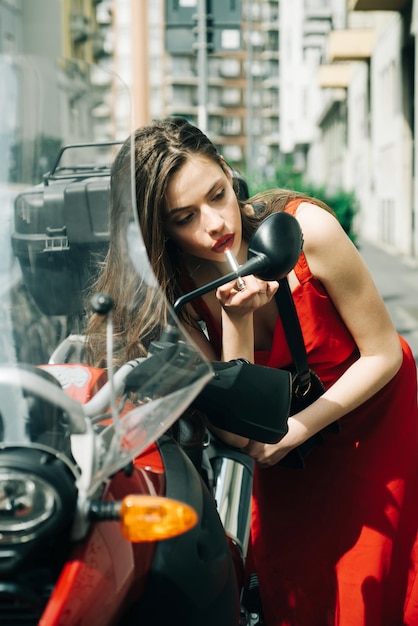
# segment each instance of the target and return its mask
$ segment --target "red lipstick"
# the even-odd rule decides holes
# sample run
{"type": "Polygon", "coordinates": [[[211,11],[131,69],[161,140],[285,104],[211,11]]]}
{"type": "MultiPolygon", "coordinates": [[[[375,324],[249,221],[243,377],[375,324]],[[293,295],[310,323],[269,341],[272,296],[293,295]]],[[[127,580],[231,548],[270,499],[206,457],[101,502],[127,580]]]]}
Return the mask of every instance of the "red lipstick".
{"type": "Polygon", "coordinates": [[[224,253],[224,252],[232,247],[234,243],[234,235],[232,234],[228,234],[218,239],[212,247],[212,251],[218,253],[224,253]]]}

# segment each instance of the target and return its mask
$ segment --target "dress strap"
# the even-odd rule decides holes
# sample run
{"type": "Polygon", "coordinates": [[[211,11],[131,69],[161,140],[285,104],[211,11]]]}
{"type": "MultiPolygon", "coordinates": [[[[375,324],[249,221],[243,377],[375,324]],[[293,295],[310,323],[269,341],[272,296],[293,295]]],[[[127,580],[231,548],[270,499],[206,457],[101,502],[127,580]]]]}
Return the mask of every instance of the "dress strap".
{"type": "MultiPolygon", "coordinates": [[[[303,249],[294,268],[295,273],[298,280],[301,285],[309,281],[313,276],[308,265],[303,249]]],[[[297,209],[302,202],[306,202],[308,200],[303,197],[297,197],[289,200],[284,209],[285,212],[295,216],[297,209]]]]}

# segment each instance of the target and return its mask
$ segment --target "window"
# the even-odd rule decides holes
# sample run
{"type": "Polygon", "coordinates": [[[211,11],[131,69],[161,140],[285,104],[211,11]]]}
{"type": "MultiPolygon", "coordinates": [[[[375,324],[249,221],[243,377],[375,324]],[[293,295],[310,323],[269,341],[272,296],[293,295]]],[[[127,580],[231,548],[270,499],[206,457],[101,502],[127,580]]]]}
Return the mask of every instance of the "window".
{"type": "Polygon", "coordinates": [[[237,59],[229,59],[225,58],[227,59],[223,59],[220,68],[220,72],[223,77],[231,77],[231,78],[240,76],[240,61],[237,59]]]}
{"type": "Polygon", "coordinates": [[[239,162],[243,160],[243,155],[241,147],[236,145],[226,145],[222,147],[222,153],[227,162],[231,163],[235,162],[239,162]]]}
{"type": "Polygon", "coordinates": [[[227,106],[239,106],[241,103],[241,93],[240,89],[236,88],[225,88],[222,90],[221,101],[222,105],[227,106]]]}
{"type": "Polygon", "coordinates": [[[224,135],[237,135],[241,134],[241,121],[239,118],[229,117],[225,117],[222,121],[222,130],[224,135]]]}

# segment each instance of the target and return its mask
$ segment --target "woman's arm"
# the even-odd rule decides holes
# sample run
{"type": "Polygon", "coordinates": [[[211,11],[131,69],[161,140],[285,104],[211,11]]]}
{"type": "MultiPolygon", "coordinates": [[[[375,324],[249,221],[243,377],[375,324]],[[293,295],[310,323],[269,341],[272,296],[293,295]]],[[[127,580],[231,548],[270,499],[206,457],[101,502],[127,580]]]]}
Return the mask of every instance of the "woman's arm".
{"type": "MultiPolygon", "coordinates": [[[[206,357],[208,359],[212,361],[216,360],[215,354],[210,343],[203,332],[203,331],[193,327],[189,327],[188,330],[190,336],[194,342],[200,349],[206,357]]],[[[226,443],[234,447],[243,448],[249,444],[249,439],[233,433],[219,429],[210,424],[209,423],[210,430],[226,443]]]]}
{"type": "Polygon", "coordinates": [[[359,253],[334,217],[316,205],[304,202],[299,208],[296,216],[304,234],[304,251],[312,274],[321,281],[358,346],[360,357],[316,402],[289,419],[289,432],[278,444],[268,445],[252,442],[248,448],[249,454],[262,464],[269,465],[276,463],[292,449],[329,424],[337,420],[369,399],[391,380],[401,366],[402,354],[399,339],[382,299],[359,253]]]}
{"type": "MultiPolygon", "coordinates": [[[[222,307],[222,360],[227,361],[243,357],[254,364],[254,312],[259,308],[270,302],[278,288],[278,283],[274,281],[263,281],[253,276],[246,276],[244,280],[246,285],[245,290],[237,291],[231,282],[217,290],[217,297],[222,307]]],[[[218,429],[212,429],[220,438],[228,444],[240,448],[244,448],[250,443],[248,438],[218,429]]]]}
{"type": "MultiPolygon", "coordinates": [[[[253,314],[255,310],[269,302],[273,297],[279,285],[276,281],[265,282],[253,276],[246,276],[245,280],[246,288],[239,292],[235,287],[235,282],[228,283],[217,290],[217,296],[222,308],[221,318],[222,336],[222,350],[221,361],[228,361],[238,358],[242,358],[254,363],[254,323],[253,314]]],[[[203,332],[196,328],[190,328],[189,331],[192,338],[209,360],[216,360],[212,347],[203,332]]],[[[235,447],[242,448],[249,444],[249,439],[211,426],[212,430],[226,443],[235,447]]]]}
{"type": "Polygon", "coordinates": [[[229,283],[218,289],[216,294],[222,308],[221,324],[222,328],[222,360],[227,361],[238,358],[244,358],[254,363],[254,312],[271,301],[278,288],[278,281],[264,281],[252,275],[245,277],[245,290],[237,291],[234,287],[234,283],[229,283]]]}

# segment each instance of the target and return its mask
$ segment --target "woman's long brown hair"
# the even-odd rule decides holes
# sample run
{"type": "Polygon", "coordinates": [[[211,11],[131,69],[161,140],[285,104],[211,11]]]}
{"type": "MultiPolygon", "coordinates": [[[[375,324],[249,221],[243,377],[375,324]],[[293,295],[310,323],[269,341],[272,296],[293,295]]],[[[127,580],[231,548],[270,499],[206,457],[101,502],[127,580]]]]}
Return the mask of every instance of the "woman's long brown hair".
{"type": "MultiPolygon", "coordinates": [[[[225,164],[213,143],[196,127],[183,118],[166,118],[140,128],[123,145],[112,167],[111,180],[110,245],[100,276],[92,288],[93,293],[104,292],[113,299],[114,354],[116,367],[130,359],[146,355],[149,342],[156,336],[168,319],[167,301],[141,280],[126,252],[126,246],[123,240],[133,216],[131,196],[132,146],[134,146],[135,188],[137,214],[145,246],[153,272],[168,302],[172,304],[183,294],[180,267],[179,251],[171,240],[167,239],[164,224],[167,187],[172,177],[186,161],[200,155],[210,159],[224,169],[225,164]]],[[[238,200],[242,216],[243,238],[248,241],[260,222],[272,212],[282,211],[290,199],[298,197],[313,201],[301,193],[283,189],[274,189],[257,195],[248,200],[238,200]]],[[[99,367],[106,367],[106,326],[104,317],[94,313],[89,319],[86,332],[88,357],[92,364],[99,367]]],[[[187,313],[182,313],[184,323],[193,324],[187,313]]],[[[323,203],[316,201],[320,205],[329,210],[323,203]]]]}

